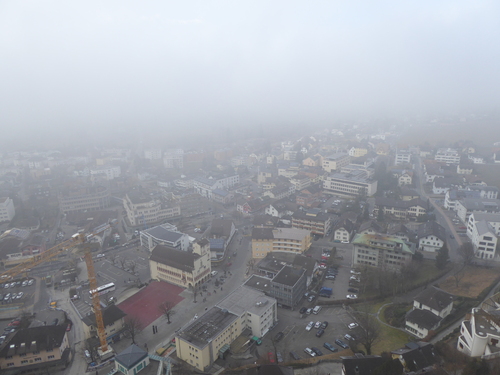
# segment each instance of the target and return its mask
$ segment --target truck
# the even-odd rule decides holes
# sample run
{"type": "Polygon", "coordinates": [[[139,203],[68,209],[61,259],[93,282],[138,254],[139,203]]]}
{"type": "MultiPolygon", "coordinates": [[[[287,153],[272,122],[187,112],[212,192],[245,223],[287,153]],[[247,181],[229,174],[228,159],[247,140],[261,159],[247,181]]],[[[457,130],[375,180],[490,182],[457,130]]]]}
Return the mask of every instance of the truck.
{"type": "Polygon", "coordinates": [[[251,342],[255,342],[257,346],[258,345],[261,345],[262,343],[261,339],[259,337],[255,336],[254,335],[251,339],[251,342]]]}
{"type": "Polygon", "coordinates": [[[332,288],[322,287],[319,291],[319,296],[324,297],[330,298],[333,293],[333,292],[332,288]]]}

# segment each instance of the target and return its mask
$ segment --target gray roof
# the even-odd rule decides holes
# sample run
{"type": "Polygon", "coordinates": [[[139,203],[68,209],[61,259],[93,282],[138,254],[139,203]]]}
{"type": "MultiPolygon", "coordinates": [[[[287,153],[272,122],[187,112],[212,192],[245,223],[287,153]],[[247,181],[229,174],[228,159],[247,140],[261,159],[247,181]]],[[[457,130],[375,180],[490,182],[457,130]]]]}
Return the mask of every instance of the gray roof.
{"type": "Polygon", "coordinates": [[[167,246],[161,245],[156,245],[152,251],[150,258],[150,260],[167,265],[188,272],[192,272],[194,269],[194,261],[200,257],[199,254],[183,251],[178,249],[167,246]]]}
{"type": "Polygon", "coordinates": [[[406,320],[415,324],[420,327],[430,330],[434,329],[438,325],[442,318],[432,313],[431,311],[427,310],[415,309],[411,311],[406,315],[406,320]]]}
{"type": "Polygon", "coordinates": [[[449,304],[453,302],[454,296],[436,287],[432,286],[424,290],[415,297],[415,301],[427,306],[435,310],[440,311],[446,308],[449,304]]]}
{"type": "Polygon", "coordinates": [[[144,234],[144,232],[157,239],[163,241],[173,243],[179,240],[184,234],[179,232],[174,231],[167,229],[161,225],[142,231],[144,234]]]}
{"type": "Polygon", "coordinates": [[[357,355],[353,356],[347,357],[342,357],[342,362],[344,373],[346,375],[368,375],[375,374],[375,372],[385,361],[381,356],[375,355],[364,356],[362,355],[357,355]]]}
{"type": "Polygon", "coordinates": [[[244,285],[249,287],[263,292],[267,292],[270,290],[271,286],[271,279],[266,277],[256,275],[252,275],[243,285],[244,285]]]}
{"type": "Polygon", "coordinates": [[[231,230],[233,226],[233,221],[229,219],[213,219],[211,223],[211,234],[220,237],[224,237],[228,238],[231,234],[231,230]]]}
{"type": "Polygon", "coordinates": [[[422,224],[418,227],[417,234],[417,238],[421,238],[425,237],[429,235],[433,235],[440,239],[444,241],[446,240],[446,233],[445,228],[436,222],[434,221],[430,221],[422,224]]]}
{"type": "Polygon", "coordinates": [[[294,286],[303,275],[305,273],[305,269],[295,269],[289,266],[284,266],[278,274],[273,278],[272,282],[290,286],[294,286]]]}
{"type": "Polygon", "coordinates": [[[134,344],[132,344],[126,349],[117,355],[115,356],[115,360],[123,366],[128,370],[132,368],[140,362],[145,358],[148,357],[148,353],[134,344]]]}
{"type": "Polygon", "coordinates": [[[406,201],[404,200],[398,200],[390,198],[382,197],[375,197],[375,206],[393,207],[397,208],[406,209],[416,206],[420,206],[425,209],[429,208],[427,202],[419,198],[414,199],[406,201]]]}
{"type": "Polygon", "coordinates": [[[273,230],[272,228],[253,228],[252,233],[252,239],[274,239],[273,230]]]}
{"type": "MultiPolygon", "coordinates": [[[[114,305],[110,305],[102,310],[103,321],[105,326],[110,325],[126,316],[127,314],[121,310],[118,306],[114,305]]],[[[91,314],[83,317],[82,320],[87,326],[96,326],[96,321],[94,312],[91,314]]]]}
{"type": "Polygon", "coordinates": [[[63,340],[66,333],[66,325],[51,325],[34,327],[18,330],[9,341],[0,351],[0,357],[4,358],[8,355],[15,355],[25,353],[31,353],[37,351],[53,350],[61,346],[63,340]],[[24,343],[26,345],[20,345],[24,343]]]}
{"type": "Polygon", "coordinates": [[[496,212],[500,211],[500,200],[496,199],[481,199],[465,198],[459,202],[469,211],[474,211],[476,210],[481,211],[485,210],[491,212],[496,212]]]}

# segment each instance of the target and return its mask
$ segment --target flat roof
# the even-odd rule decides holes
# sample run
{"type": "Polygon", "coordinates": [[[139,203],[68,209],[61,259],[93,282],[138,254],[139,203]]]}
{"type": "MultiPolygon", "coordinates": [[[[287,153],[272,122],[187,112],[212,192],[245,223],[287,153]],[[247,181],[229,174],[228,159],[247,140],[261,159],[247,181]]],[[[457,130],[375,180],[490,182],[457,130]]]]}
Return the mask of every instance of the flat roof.
{"type": "Polygon", "coordinates": [[[280,272],[272,279],[273,283],[277,283],[290,286],[294,286],[302,276],[306,270],[302,269],[294,269],[293,267],[289,266],[284,266],[280,272]]]}
{"type": "Polygon", "coordinates": [[[227,310],[239,316],[246,312],[248,312],[259,315],[259,316],[271,306],[271,305],[277,301],[273,298],[267,296],[262,292],[244,285],[241,285],[225,298],[217,304],[217,307],[227,310]]]}
{"type": "Polygon", "coordinates": [[[263,292],[268,292],[271,288],[271,279],[266,277],[255,275],[252,276],[243,284],[251,288],[253,288],[259,290],[263,292]]]}

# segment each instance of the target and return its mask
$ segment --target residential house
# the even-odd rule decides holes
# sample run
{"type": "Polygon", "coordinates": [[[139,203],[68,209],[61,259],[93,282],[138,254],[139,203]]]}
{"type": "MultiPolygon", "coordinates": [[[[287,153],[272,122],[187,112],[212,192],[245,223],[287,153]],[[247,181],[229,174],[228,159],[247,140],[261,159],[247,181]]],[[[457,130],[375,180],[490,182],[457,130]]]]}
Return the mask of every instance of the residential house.
{"type": "MultiPolygon", "coordinates": [[[[223,241],[223,253],[226,249],[231,242],[236,232],[236,228],[232,220],[228,219],[213,219],[211,223],[210,230],[210,236],[211,246],[213,239],[218,239],[223,241]]],[[[212,255],[212,259],[214,258],[212,255]]]]}
{"type": "Polygon", "coordinates": [[[392,358],[400,361],[405,373],[410,374],[440,374],[435,372],[434,373],[435,366],[439,364],[439,359],[433,345],[427,342],[420,341],[418,342],[411,342],[405,345],[406,346],[391,352],[392,358]]]}
{"type": "MultiPolygon", "coordinates": [[[[112,304],[103,309],[102,310],[102,315],[105,331],[106,339],[108,343],[111,343],[119,340],[124,333],[125,327],[125,319],[126,313],[121,310],[118,306],[112,304]]],[[[82,318],[83,326],[82,324],[85,339],[98,336],[96,319],[94,312],[89,315],[87,315],[82,318]]]]}
{"type": "Polygon", "coordinates": [[[383,228],[381,226],[376,220],[369,220],[364,222],[360,225],[360,226],[357,232],[357,233],[362,234],[382,234],[385,232],[383,228]]]}
{"type": "Polygon", "coordinates": [[[424,338],[428,336],[430,332],[436,329],[440,324],[443,319],[452,312],[454,296],[436,287],[432,286],[420,292],[414,299],[412,310],[407,313],[405,321],[406,319],[405,329],[412,334],[420,338],[424,338]]]}
{"type": "Polygon", "coordinates": [[[322,165],[322,159],[320,155],[318,153],[317,155],[311,156],[303,159],[302,163],[304,166],[317,167],[322,165]]]}
{"type": "Polygon", "coordinates": [[[418,228],[417,232],[418,248],[420,250],[428,252],[436,252],[443,247],[446,242],[446,232],[444,227],[434,221],[430,221],[421,224],[418,228]]]}
{"type": "Polygon", "coordinates": [[[444,205],[445,209],[456,211],[456,202],[461,199],[466,198],[473,198],[477,199],[480,198],[480,192],[478,191],[454,188],[448,189],[445,194],[444,205]]]}
{"type": "Polygon", "coordinates": [[[352,146],[348,151],[348,155],[353,158],[358,158],[364,156],[368,153],[368,149],[364,147],[356,147],[352,146]]]}
{"type": "Polygon", "coordinates": [[[395,160],[395,165],[401,165],[410,164],[411,162],[411,153],[407,150],[398,150],[396,151],[395,160]]]}
{"type": "Polygon", "coordinates": [[[205,239],[201,239],[193,248],[193,252],[188,252],[162,245],[157,245],[153,250],[149,258],[151,279],[163,281],[186,288],[195,287],[205,282],[210,278],[211,268],[209,242],[205,239]]]}
{"type": "Polygon", "coordinates": [[[420,195],[415,190],[411,189],[406,186],[402,186],[400,189],[400,198],[405,201],[407,201],[415,199],[420,198],[420,195]]]}
{"type": "Polygon", "coordinates": [[[334,241],[338,241],[346,243],[350,241],[351,237],[353,234],[355,229],[355,225],[349,220],[347,219],[343,219],[345,220],[339,220],[339,221],[335,226],[333,230],[334,234],[334,241]]]}
{"type": "Polygon", "coordinates": [[[377,355],[364,355],[360,353],[357,353],[353,356],[342,356],[342,370],[341,375],[374,375],[379,373],[379,368],[384,364],[385,360],[381,356],[377,355]]]}
{"type": "Polygon", "coordinates": [[[434,159],[439,162],[443,162],[449,164],[459,164],[460,162],[460,155],[457,150],[448,148],[449,149],[438,149],[438,150],[435,155],[434,159]]]}
{"type": "Polygon", "coordinates": [[[486,213],[500,213],[500,200],[496,199],[465,198],[456,202],[456,210],[458,218],[464,223],[468,223],[469,217],[474,211],[486,213]]]}

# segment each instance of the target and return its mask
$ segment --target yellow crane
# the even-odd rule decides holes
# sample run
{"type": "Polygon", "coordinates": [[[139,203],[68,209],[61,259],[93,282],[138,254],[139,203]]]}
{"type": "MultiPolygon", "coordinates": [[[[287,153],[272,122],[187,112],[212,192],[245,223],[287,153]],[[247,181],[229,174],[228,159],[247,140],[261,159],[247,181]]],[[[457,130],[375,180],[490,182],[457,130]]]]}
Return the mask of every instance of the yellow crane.
{"type": "MultiPolygon", "coordinates": [[[[78,245],[88,243],[94,237],[110,228],[109,223],[98,227],[90,234],[79,233],[75,234],[69,239],[39,254],[33,255],[19,264],[0,274],[0,279],[12,278],[21,274],[27,274],[32,268],[49,261],[59,254],[78,245]]],[[[87,267],[90,290],[93,291],[92,296],[92,301],[96,320],[97,328],[100,344],[100,354],[103,355],[108,352],[108,348],[99,296],[97,290],[97,281],[94,268],[91,249],[86,249],[84,257],[87,267]]],[[[0,238],[4,237],[8,233],[4,233],[0,238]]]]}

